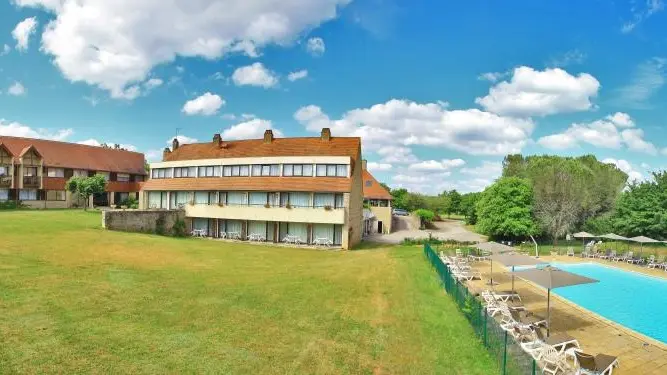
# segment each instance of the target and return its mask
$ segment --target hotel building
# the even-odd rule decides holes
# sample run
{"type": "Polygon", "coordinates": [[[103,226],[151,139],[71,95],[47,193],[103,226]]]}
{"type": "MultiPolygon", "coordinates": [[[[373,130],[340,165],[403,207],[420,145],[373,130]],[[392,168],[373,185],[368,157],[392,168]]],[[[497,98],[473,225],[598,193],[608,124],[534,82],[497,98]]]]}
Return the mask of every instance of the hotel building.
{"type": "Polygon", "coordinates": [[[68,208],[85,204],[65,188],[66,181],[73,176],[93,176],[97,174],[104,176],[107,181],[106,192],[92,197],[88,205],[103,206],[119,204],[130,196],[137,197],[140,182],[144,181],[146,173],[144,155],[136,152],[46,140],[4,136],[0,136],[0,201],[21,201],[23,205],[33,208],[68,208]]]}
{"type": "Polygon", "coordinates": [[[244,239],[253,238],[269,242],[281,242],[288,238],[304,244],[323,243],[348,249],[361,241],[363,204],[361,151],[360,138],[332,137],[329,129],[324,128],[320,137],[296,138],[276,138],[271,130],[266,130],[263,139],[224,141],[219,134],[214,135],[212,142],[180,145],[175,138],[171,149],[165,149],[162,162],[151,163],[150,179],[143,184],[140,196],[140,207],[146,209],[185,209],[187,228],[207,236],[244,239]]]}
{"type": "Polygon", "coordinates": [[[366,169],[366,163],[364,160],[363,165],[363,183],[364,205],[372,214],[369,218],[366,230],[367,234],[375,234],[373,233],[387,234],[392,232],[392,223],[393,219],[392,212],[392,197],[388,190],[377,181],[366,169]]]}

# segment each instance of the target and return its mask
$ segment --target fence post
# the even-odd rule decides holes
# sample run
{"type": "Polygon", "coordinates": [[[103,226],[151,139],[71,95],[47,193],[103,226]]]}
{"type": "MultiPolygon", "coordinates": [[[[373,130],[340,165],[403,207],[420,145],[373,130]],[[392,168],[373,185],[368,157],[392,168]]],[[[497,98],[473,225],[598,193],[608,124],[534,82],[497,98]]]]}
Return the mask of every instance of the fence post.
{"type": "Polygon", "coordinates": [[[483,330],[483,342],[485,346],[488,346],[487,339],[487,322],[488,316],[486,308],[484,308],[483,330]]]}
{"type": "Polygon", "coordinates": [[[537,371],[536,366],[536,362],[533,358],[532,363],[532,375],[536,375],[537,374],[536,369],[537,371]]]}
{"type": "Polygon", "coordinates": [[[507,357],[507,349],[508,335],[507,331],[504,331],[504,344],[503,363],[503,375],[507,374],[506,373],[507,357]]]}

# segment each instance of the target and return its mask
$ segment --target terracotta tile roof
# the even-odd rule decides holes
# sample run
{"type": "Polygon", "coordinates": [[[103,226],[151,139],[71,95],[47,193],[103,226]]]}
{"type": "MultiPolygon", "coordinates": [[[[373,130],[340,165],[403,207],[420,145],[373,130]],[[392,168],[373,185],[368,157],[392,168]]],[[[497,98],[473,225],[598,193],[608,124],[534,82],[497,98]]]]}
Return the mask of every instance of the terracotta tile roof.
{"type": "Polygon", "coordinates": [[[392,198],[391,194],[366,170],[363,170],[363,176],[362,174],[363,182],[363,191],[365,199],[387,199],[391,200],[392,198]]]}
{"type": "Polygon", "coordinates": [[[302,138],[274,138],[272,142],[266,144],[263,139],[228,141],[222,141],[223,148],[211,142],[180,145],[177,149],[166,156],[165,161],[246,157],[304,156],[350,156],[354,162],[360,157],[361,148],[359,137],[332,137],[327,142],[319,137],[304,137],[302,138]]]}
{"type": "Polygon", "coordinates": [[[108,149],[100,147],[45,140],[4,136],[0,136],[0,143],[6,146],[16,158],[32,146],[43,158],[45,166],[115,172],[145,175],[144,164],[144,155],[140,153],[121,150],[108,149]]]}
{"type": "Polygon", "coordinates": [[[142,183],[141,190],[152,191],[171,191],[182,190],[191,191],[195,190],[202,191],[224,190],[261,191],[281,191],[350,192],[351,188],[351,180],[348,178],[325,177],[215,177],[213,178],[183,178],[151,179],[142,183]]]}

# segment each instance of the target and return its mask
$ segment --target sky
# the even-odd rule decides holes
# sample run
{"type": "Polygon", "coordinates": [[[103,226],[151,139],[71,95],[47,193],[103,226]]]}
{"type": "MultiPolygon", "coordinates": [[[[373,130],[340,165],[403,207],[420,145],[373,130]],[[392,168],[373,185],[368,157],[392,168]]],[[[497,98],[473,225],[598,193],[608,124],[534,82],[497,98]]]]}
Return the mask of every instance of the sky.
{"type": "Polygon", "coordinates": [[[323,127],[330,127],[334,136],[362,136],[362,153],[375,177],[389,185],[427,193],[456,189],[462,192],[480,191],[501,174],[503,157],[509,153],[574,155],[591,154],[624,170],[632,180],[647,179],[652,171],[667,169],[667,88],[667,13],[664,0],[501,1],[367,0],[0,0],[0,135],[36,137],[96,145],[107,143],[146,153],[147,159],[157,161],[176,135],[182,143],[211,141],[216,132],[225,140],[261,138],[266,128],[278,136],[317,136],[323,127]]]}

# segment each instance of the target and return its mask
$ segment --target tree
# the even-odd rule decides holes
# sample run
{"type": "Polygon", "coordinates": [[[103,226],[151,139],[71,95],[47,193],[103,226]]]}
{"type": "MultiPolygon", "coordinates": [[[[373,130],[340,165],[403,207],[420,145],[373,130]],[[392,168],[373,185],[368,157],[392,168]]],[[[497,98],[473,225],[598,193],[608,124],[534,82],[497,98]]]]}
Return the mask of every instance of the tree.
{"type": "Polygon", "coordinates": [[[84,177],[74,176],[69,179],[66,184],[66,189],[72,193],[77,195],[85,201],[84,208],[87,207],[90,195],[104,193],[106,185],[106,181],[102,175],[96,175],[91,177],[84,177]]]}
{"type": "Polygon", "coordinates": [[[480,201],[481,193],[474,192],[476,193],[469,193],[462,195],[461,199],[460,208],[460,213],[464,215],[466,224],[471,225],[475,225],[477,222],[477,203],[480,201]]]}
{"type": "Polygon", "coordinates": [[[483,233],[492,237],[521,238],[537,233],[537,227],[532,217],[533,191],[529,180],[516,177],[503,177],[487,188],[482,194],[477,206],[477,213],[478,217],[477,228],[483,233]]]}
{"type": "Polygon", "coordinates": [[[432,211],[425,209],[419,209],[415,211],[415,215],[420,218],[420,225],[421,229],[424,229],[426,224],[432,222],[435,217],[435,213],[432,211]]]}
{"type": "Polygon", "coordinates": [[[461,212],[461,195],[458,191],[454,190],[452,190],[446,194],[449,199],[449,204],[446,211],[449,217],[453,212],[457,214],[461,212]]]}
{"type": "Polygon", "coordinates": [[[556,245],[559,238],[564,237],[580,218],[583,207],[582,202],[586,201],[586,191],[585,180],[590,171],[583,168],[581,164],[572,159],[540,159],[540,177],[533,181],[534,201],[534,213],[543,230],[550,235],[556,245]]]}
{"type": "Polygon", "coordinates": [[[667,172],[654,172],[652,181],[646,181],[630,184],[627,191],[622,194],[617,203],[616,210],[611,220],[614,230],[625,236],[635,236],[642,235],[656,239],[666,239],[667,229],[667,172]]]}
{"type": "Polygon", "coordinates": [[[406,196],[407,198],[408,193],[407,189],[401,188],[399,189],[392,189],[390,192],[393,198],[393,202],[392,203],[393,207],[401,209],[407,209],[405,202],[406,196]]]}

